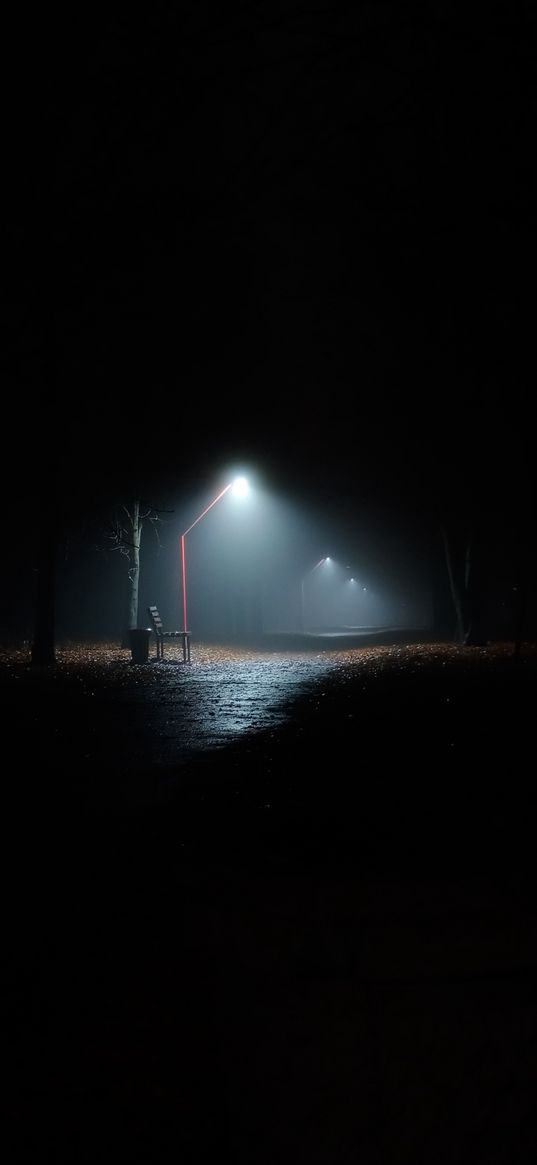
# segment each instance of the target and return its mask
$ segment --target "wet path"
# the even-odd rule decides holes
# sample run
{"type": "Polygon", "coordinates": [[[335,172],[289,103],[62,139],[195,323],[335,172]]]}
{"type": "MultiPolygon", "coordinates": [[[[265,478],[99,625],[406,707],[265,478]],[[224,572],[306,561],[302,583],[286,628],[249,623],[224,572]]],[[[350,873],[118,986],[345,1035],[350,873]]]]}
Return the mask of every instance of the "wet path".
{"type": "Polygon", "coordinates": [[[21,659],[7,660],[2,690],[11,739],[18,746],[3,790],[16,802],[4,814],[6,839],[2,851],[6,906],[9,1092],[18,1163],[68,1160],[76,1165],[180,1161],[193,1165],[386,1162],[476,1162],[503,1165],[536,1161],[535,1081],[537,948],[534,825],[525,786],[534,733],[535,669],[529,658],[515,664],[504,654],[430,646],[312,654],[205,651],[192,666],[130,664],[117,648],[69,649],[55,668],[40,674],[21,659]],[[171,795],[165,806],[158,797],[166,783],[171,795]]]}
{"type": "Polygon", "coordinates": [[[135,665],[128,654],[114,645],[73,645],[58,651],[58,667],[41,673],[18,661],[11,663],[12,682],[9,696],[15,721],[20,720],[27,766],[36,779],[43,764],[60,778],[63,796],[66,790],[95,804],[151,802],[160,800],[161,783],[188,765],[209,760],[215,753],[250,735],[276,733],[287,721],[296,702],[314,692],[322,678],[337,668],[338,652],[262,652],[198,645],[192,665],[182,664],[179,650],[169,649],[164,661],[135,665]]]}
{"type": "MultiPolygon", "coordinates": [[[[296,657],[278,654],[260,658],[237,654],[233,657],[209,658],[185,667],[170,664],[152,665],[156,687],[147,716],[148,743],[153,762],[159,764],[176,764],[194,757],[203,751],[218,749],[249,732],[263,731],[281,726],[288,718],[290,701],[305,693],[335,666],[333,658],[296,657]]],[[[134,693],[132,687],[119,695],[118,704],[132,702],[134,693]]],[[[146,702],[148,693],[146,687],[142,698],[146,702]]]]}
{"type": "MultiPolygon", "coordinates": [[[[379,757],[400,769],[401,758],[407,755],[415,771],[434,755],[437,772],[445,765],[456,776],[463,745],[466,763],[481,766],[485,724],[491,703],[505,700],[503,669],[510,661],[504,650],[455,649],[444,645],[385,646],[315,651],[263,651],[198,645],[192,665],[184,665],[171,649],[164,661],[137,665],[116,645],[71,645],[59,650],[56,669],[34,670],[23,655],[7,657],[3,678],[4,706],[8,708],[13,738],[21,742],[27,782],[38,787],[46,769],[48,790],[51,776],[60,778],[61,794],[86,792],[92,801],[159,801],[159,786],[188,768],[234,750],[242,755],[257,749],[260,772],[269,748],[289,752],[298,739],[312,761],[332,764],[334,750],[341,755],[335,770],[341,771],[346,749],[351,748],[362,766],[366,749],[371,764],[379,757]],[[475,704],[472,677],[485,661],[488,669],[488,697],[475,704]],[[420,731],[422,748],[415,750],[420,731]],[[422,747],[429,739],[429,754],[422,747]]],[[[496,732],[495,757],[500,744],[509,757],[511,733],[500,741],[496,732]]],[[[524,703],[518,700],[514,709],[518,722],[524,717],[524,703]]]]}

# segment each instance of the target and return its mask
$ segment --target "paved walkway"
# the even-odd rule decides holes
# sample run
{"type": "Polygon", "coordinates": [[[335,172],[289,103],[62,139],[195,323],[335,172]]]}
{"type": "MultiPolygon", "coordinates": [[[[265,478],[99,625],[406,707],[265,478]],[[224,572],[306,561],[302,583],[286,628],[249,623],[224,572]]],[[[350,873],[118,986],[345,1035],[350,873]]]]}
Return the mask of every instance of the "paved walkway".
{"type": "Polygon", "coordinates": [[[10,1080],[7,1095],[20,1162],[128,1165],[137,1162],[352,1165],[356,1162],[522,1165],[536,1160],[537,934],[533,832],[525,772],[533,731],[534,657],[514,662],[502,647],[485,652],[418,645],[310,655],[202,650],[195,665],[133,665],[115,648],[71,648],[54,670],[40,675],[19,658],[6,661],[2,691],[22,760],[5,788],[4,886],[10,1080]]]}

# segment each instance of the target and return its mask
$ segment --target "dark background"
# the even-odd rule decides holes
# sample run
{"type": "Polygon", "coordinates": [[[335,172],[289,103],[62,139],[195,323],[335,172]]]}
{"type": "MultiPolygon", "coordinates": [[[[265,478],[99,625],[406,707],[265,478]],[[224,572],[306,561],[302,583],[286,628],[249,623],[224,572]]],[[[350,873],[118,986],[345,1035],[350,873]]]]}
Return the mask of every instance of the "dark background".
{"type": "MultiPolygon", "coordinates": [[[[173,512],[161,576],[143,566],[145,597],[176,619],[178,535],[215,493],[230,465],[251,467],[276,513],[286,507],[296,550],[293,581],[322,554],[359,553],[372,578],[406,584],[417,573],[433,592],[444,525],[458,546],[472,525],[487,591],[506,603],[517,579],[535,580],[533,393],[535,293],[535,5],[509,0],[476,7],[445,3],[193,2],[116,13],[108,6],[11,10],[3,24],[4,289],[1,620],[31,639],[33,578],[38,552],[58,544],[59,630],[122,628],[125,574],[113,576],[94,550],[111,507],[141,495],[173,512]]],[[[533,825],[525,775],[533,744],[533,653],[443,651],[443,646],[401,665],[396,647],[382,676],[374,665],[308,688],[282,733],[257,733],[201,771],[169,773],[171,803],[129,815],[123,802],[132,752],[156,792],[160,774],[147,764],[156,728],[186,710],[159,685],[187,681],[186,671],[131,668],[128,658],[100,666],[83,650],[70,668],[29,668],[22,652],[1,678],[9,742],[23,743],[5,778],[9,1095],[20,1160],[275,1160],[284,1144],[305,1144],[307,1160],[427,1160],[487,1159],[504,1165],[535,1160],[535,924],[533,825]],[[92,791],[103,812],[85,813],[84,797],[92,791]]],[[[206,583],[224,527],[224,509],[198,527],[198,582],[206,583]]],[[[217,690],[232,704],[237,674],[232,663],[217,690]]],[[[258,549],[269,518],[250,543],[258,549]]]]}
{"type": "Polygon", "coordinates": [[[53,512],[72,530],[120,497],[140,495],[179,512],[197,490],[208,499],[227,464],[253,464],[271,487],[326,515],[378,514],[379,505],[417,527],[476,512],[502,564],[528,538],[533,518],[532,402],[534,377],[535,251],[535,11],[528,3],[491,3],[484,12],[464,12],[450,3],[305,4],[292,3],[184,4],[120,16],[104,8],[9,19],[6,28],[6,319],[6,544],[14,562],[53,512]]]}

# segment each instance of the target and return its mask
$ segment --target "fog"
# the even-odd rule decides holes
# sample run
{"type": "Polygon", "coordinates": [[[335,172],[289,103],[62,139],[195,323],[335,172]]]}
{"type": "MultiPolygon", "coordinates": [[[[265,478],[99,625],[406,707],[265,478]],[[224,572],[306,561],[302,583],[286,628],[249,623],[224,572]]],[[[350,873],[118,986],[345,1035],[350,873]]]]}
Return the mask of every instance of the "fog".
{"type": "MultiPolygon", "coordinates": [[[[383,512],[339,514],[331,509],[306,505],[303,499],[285,497],[252,475],[249,496],[237,499],[230,492],[220,499],[185,536],[185,554],[188,625],[193,635],[204,638],[245,636],[264,632],[351,628],[431,626],[433,618],[433,578],[422,531],[402,527],[401,516],[383,512]]],[[[62,638],[120,636],[127,624],[132,557],[108,549],[98,530],[94,539],[86,532],[66,541],[60,560],[58,581],[57,630],[62,638]]],[[[147,605],[158,605],[166,630],[182,628],[181,536],[219,493],[219,482],[212,493],[200,487],[172,500],[156,529],[149,523],[144,524],[140,545],[139,626],[147,626],[147,605]]]]}

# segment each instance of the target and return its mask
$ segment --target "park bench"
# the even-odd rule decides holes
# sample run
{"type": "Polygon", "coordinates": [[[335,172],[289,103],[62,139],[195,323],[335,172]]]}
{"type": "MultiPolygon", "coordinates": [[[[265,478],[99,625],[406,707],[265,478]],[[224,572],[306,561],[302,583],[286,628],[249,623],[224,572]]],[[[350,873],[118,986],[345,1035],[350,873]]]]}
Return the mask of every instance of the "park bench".
{"type": "Polygon", "coordinates": [[[156,606],[152,605],[147,608],[156,640],[157,652],[157,659],[163,659],[164,639],[179,639],[182,641],[183,656],[183,662],[191,663],[190,650],[190,632],[184,631],[168,631],[164,630],[162,620],[158,610],[156,606]]]}

